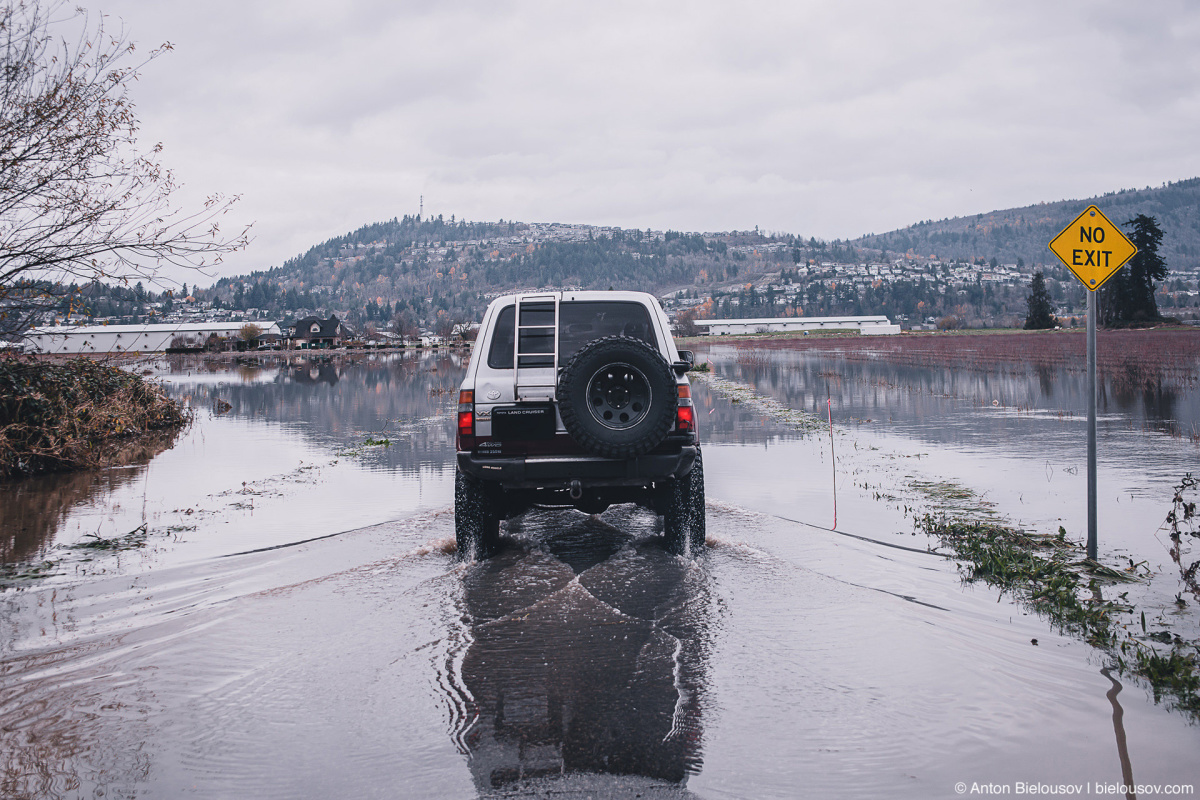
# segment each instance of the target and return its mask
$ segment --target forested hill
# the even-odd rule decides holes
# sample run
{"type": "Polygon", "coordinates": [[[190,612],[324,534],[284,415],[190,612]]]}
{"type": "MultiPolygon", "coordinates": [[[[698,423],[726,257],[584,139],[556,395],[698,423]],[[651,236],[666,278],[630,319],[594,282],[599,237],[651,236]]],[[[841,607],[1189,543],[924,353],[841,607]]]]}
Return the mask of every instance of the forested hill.
{"type": "MultiPolygon", "coordinates": [[[[370,225],[325,242],[279,267],[241,277],[221,279],[212,289],[196,291],[197,296],[227,307],[287,312],[308,309],[364,309],[366,320],[387,320],[410,308],[419,319],[428,319],[430,307],[469,319],[482,309],[490,295],[509,290],[557,287],[640,289],[655,292],[702,283],[716,283],[793,264],[797,246],[805,245],[793,236],[771,236],[754,231],[702,235],[548,223],[480,223],[408,216],[370,225]]],[[[816,240],[812,244],[825,252],[835,252],[816,240]]]]}
{"type": "Polygon", "coordinates": [[[1094,204],[1118,226],[1139,214],[1153,215],[1164,232],[1161,254],[1171,268],[1193,270],[1200,266],[1200,177],[1151,188],[1111,192],[1100,197],[1077,200],[1067,200],[938,221],[927,220],[889,233],[865,236],[850,243],[859,248],[884,249],[896,255],[910,254],[946,260],[998,259],[1002,263],[1050,264],[1057,263],[1048,249],[1048,242],[1090,204],[1094,204]]]}
{"type": "MultiPolygon", "coordinates": [[[[1062,276],[1046,244],[1090,203],[1095,203],[1118,225],[1141,212],[1156,217],[1165,233],[1162,255],[1173,270],[1195,270],[1200,264],[1200,178],[1152,189],[1119,191],[1097,198],[1063,201],[936,222],[927,221],[900,230],[847,242],[756,230],[713,233],[682,233],[558,223],[480,222],[407,216],[365,226],[315,246],[278,267],[218,282],[213,288],[195,291],[197,299],[275,319],[335,311],[356,324],[410,328],[477,318],[491,297],[503,292],[547,288],[639,289],[708,306],[712,315],[755,314],[900,313],[924,316],[956,307],[966,284],[1010,285],[1006,295],[985,309],[986,291],[976,300],[980,318],[1018,312],[1025,295],[1018,276],[1044,263],[1048,279],[1062,276]],[[788,308],[760,298],[788,296],[788,308]],[[917,282],[924,273],[928,284],[907,292],[917,282]]],[[[1055,301],[1071,302],[1055,285],[1055,301]]]]}
{"type": "MultiPolygon", "coordinates": [[[[402,219],[368,225],[344,236],[332,238],[280,267],[250,277],[297,279],[309,286],[335,286],[345,282],[344,275],[351,275],[365,290],[371,283],[434,292],[550,286],[604,287],[610,283],[649,291],[669,284],[692,283],[696,276],[695,256],[718,262],[728,255],[730,244],[752,252],[754,244],[784,248],[779,239],[754,232],[700,235],[575,225],[506,222],[482,223],[406,216],[402,219]]],[[[243,278],[222,279],[218,286],[243,282],[243,278]]]]}

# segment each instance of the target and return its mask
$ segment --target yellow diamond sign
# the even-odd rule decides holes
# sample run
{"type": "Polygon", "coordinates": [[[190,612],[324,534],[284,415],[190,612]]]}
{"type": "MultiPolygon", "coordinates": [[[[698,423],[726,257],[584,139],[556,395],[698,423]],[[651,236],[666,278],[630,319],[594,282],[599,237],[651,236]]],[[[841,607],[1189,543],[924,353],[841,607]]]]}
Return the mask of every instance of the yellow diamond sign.
{"type": "Polygon", "coordinates": [[[1049,243],[1049,248],[1089,290],[1097,290],[1128,261],[1136,254],[1137,249],[1117,226],[1110,221],[1096,206],[1091,205],[1049,243]]]}

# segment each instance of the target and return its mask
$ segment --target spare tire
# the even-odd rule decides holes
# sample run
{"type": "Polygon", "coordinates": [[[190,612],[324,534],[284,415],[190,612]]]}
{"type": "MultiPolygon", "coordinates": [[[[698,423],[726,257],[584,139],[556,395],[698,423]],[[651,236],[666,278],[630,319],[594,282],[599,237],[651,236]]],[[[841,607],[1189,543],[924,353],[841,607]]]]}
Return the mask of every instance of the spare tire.
{"type": "Polygon", "coordinates": [[[678,399],[676,378],[669,364],[654,348],[641,340],[623,336],[610,336],[594,340],[578,350],[562,370],[558,385],[559,410],[565,427],[574,440],[589,451],[608,458],[628,458],[648,452],[661,442],[674,425],[678,399]]]}

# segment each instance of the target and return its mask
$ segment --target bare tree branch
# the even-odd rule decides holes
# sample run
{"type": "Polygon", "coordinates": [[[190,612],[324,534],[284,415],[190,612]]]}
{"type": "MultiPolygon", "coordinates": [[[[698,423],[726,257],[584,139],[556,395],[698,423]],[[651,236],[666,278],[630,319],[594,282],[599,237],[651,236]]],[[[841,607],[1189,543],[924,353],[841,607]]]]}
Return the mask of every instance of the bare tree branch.
{"type": "Polygon", "coordinates": [[[219,263],[223,254],[243,248],[249,243],[249,226],[233,236],[224,235],[218,222],[239,198],[213,194],[199,210],[183,211],[170,202],[179,186],[171,172],[158,161],[161,145],[138,151],[138,122],[128,88],[145,65],[172,47],[168,42],[138,62],[134,45],[121,34],[110,36],[102,20],[94,26],[83,9],[63,13],[64,5],[56,0],[0,0],[0,332],[19,332],[43,309],[60,302],[64,284],[97,280],[152,280],[165,265],[199,269],[219,263]]]}

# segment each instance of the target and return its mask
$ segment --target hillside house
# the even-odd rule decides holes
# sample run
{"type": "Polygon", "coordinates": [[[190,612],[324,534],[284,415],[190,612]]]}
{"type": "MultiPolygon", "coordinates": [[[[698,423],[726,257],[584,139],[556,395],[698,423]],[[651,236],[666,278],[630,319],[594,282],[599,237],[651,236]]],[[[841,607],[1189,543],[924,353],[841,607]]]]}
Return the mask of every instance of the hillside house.
{"type": "Polygon", "coordinates": [[[335,314],[325,320],[312,316],[297,320],[288,326],[286,334],[286,346],[290,349],[326,349],[339,347],[344,339],[350,335],[350,331],[338,319],[335,314]]]}

